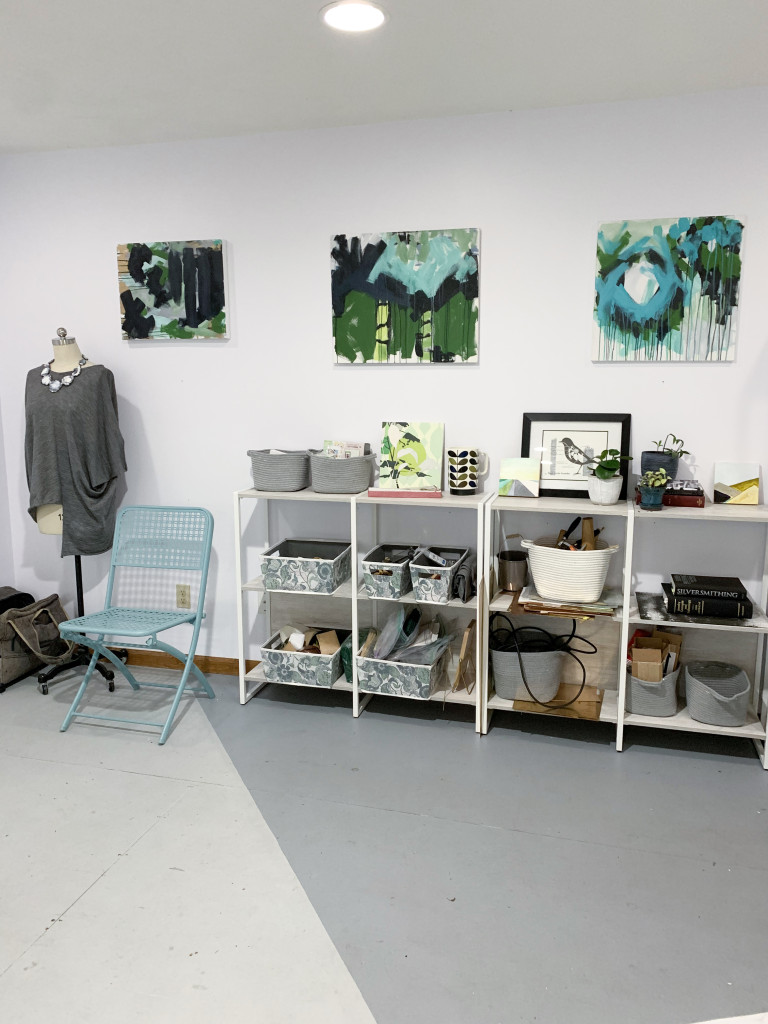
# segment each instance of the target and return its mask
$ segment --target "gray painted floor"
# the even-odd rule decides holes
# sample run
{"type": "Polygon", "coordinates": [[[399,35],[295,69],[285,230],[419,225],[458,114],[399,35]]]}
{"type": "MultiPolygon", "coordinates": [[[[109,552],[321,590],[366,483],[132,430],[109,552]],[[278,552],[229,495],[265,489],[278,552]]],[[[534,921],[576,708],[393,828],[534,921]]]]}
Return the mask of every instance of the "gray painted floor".
{"type": "Polygon", "coordinates": [[[762,1012],[768,1008],[768,779],[748,742],[630,729],[624,754],[615,754],[610,727],[497,713],[488,737],[476,736],[467,710],[376,697],[357,722],[351,717],[349,696],[270,686],[243,708],[238,703],[235,679],[215,677],[216,700],[200,702],[333,940],[379,1024],[488,1024],[541,1021],[550,1024],[676,1024],[762,1012]]]}

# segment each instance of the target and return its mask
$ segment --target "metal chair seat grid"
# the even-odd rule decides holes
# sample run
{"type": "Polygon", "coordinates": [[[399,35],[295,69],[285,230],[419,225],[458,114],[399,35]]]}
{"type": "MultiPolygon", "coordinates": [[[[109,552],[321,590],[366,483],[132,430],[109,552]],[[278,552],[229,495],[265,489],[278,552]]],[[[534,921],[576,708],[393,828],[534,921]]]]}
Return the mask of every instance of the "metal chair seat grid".
{"type": "Polygon", "coordinates": [[[59,629],[62,634],[106,634],[130,636],[147,636],[176,625],[193,622],[196,616],[194,611],[179,612],[117,607],[113,607],[100,612],[62,622],[59,629]]]}

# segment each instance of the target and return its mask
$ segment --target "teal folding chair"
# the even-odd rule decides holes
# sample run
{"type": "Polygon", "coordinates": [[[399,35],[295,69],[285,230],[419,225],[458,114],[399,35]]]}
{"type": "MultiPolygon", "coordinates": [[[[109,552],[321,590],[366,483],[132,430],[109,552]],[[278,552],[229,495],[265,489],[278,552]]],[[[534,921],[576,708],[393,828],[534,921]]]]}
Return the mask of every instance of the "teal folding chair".
{"type": "Polygon", "coordinates": [[[210,512],[201,508],[142,506],[130,506],[119,511],[116,523],[104,611],[61,622],[60,635],[93,650],[80,687],[60,730],[65,731],[74,718],[95,719],[161,728],[160,744],[165,744],[183,693],[214,698],[214,693],[203,674],[193,662],[202,621],[214,521],[210,512]],[[141,687],[123,661],[107,646],[106,637],[111,645],[132,649],[158,649],[177,658],[184,666],[179,684],[142,682],[141,686],[176,690],[166,722],[85,713],[78,710],[99,658],[106,658],[122,673],[135,692],[141,687]],[[157,639],[158,632],[185,625],[192,626],[192,637],[187,653],[157,639]],[[187,686],[192,673],[202,688],[187,686]]]}

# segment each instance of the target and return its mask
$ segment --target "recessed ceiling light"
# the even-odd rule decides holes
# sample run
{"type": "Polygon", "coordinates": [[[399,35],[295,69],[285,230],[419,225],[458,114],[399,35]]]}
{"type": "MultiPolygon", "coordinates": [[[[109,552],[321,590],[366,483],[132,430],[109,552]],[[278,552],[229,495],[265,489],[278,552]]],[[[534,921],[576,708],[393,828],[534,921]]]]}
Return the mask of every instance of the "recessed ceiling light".
{"type": "Polygon", "coordinates": [[[388,17],[382,9],[368,0],[339,0],[321,9],[320,13],[326,24],[335,29],[348,32],[364,32],[380,27],[388,17]]]}

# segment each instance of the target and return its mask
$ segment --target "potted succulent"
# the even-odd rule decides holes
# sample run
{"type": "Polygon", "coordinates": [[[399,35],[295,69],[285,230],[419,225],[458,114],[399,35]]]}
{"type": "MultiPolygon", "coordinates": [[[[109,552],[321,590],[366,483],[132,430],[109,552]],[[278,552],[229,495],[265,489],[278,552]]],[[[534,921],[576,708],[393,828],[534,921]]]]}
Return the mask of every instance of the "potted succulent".
{"type": "Polygon", "coordinates": [[[652,469],[646,471],[638,480],[638,488],[640,492],[640,508],[647,510],[657,510],[662,508],[662,498],[670,478],[664,468],[654,470],[652,469]]]}
{"type": "Polygon", "coordinates": [[[586,463],[591,472],[587,480],[588,492],[591,501],[596,504],[603,505],[612,505],[618,502],[624,480],[620,473],[621,461],[631,461],[631,456],[623,455],[616,449],[606,449],[586,463]]]}
{"type": "Polygon", "coordinates": [[[684,441],[670,432],[664,439],[655,442],[656,450],[649,450],[641,452],[641,471],[644,475],[648,470],[655,470],[663,468],[666,472],[669,480],[676,479],[680,458],[690,453],[684,447],[684,441]]]}

